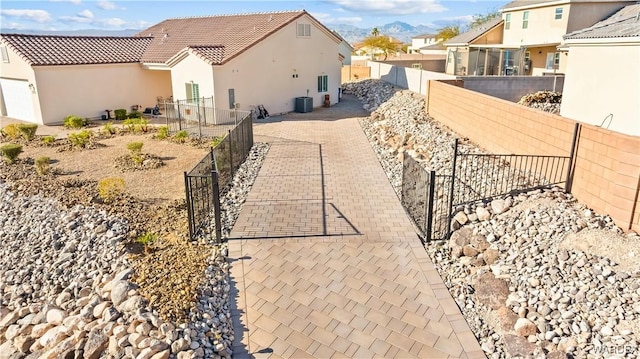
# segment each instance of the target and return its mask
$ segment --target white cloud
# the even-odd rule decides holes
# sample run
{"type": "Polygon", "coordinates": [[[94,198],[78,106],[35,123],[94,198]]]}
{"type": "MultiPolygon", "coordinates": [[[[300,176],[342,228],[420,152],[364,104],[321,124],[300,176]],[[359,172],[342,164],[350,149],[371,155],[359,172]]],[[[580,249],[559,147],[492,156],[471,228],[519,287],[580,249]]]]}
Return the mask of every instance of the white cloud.
{"type": "Polygon", "coordinates": [[[421,1],[411,0],[327,0],[330,2],[341,7],[342,9],[361,13],[384,15],[406,15],[422,13],[431,13],[442,12],[447,9],[435,0],[425,0],[421,1]]]}
{"type": "Polygon", "coordinates": [[[51,17],[49,13],[45,10],[31,9],[0,9],[0,14],[5,16],[21,18],[40,23],[43,23],[51,21],[51,17]]]}
{"type": "Polygon", "coordinates": [[[93,19],[81,16],[60,16],[59,19],[61,22],[66,23],[72,22],[77,23],[90,23],[94,20],[93,19]]]}
{"type": "Polygon", "coordinates": [[[322,23],[326,25],[327,24],[349,24],[354,25],[363,21],[362,17],[334,17],[330,14],[326,13],[313,13],[312,11],[311,15],[322,23]]]}
{"type": "Polygon", "coordinates": [[[105,10],[114,10],[117,8],[116,4],[110,1],[106,0],[101,0],[97,2],[97,6],[102,9],[105,10]]]}
{"type": "Polygon", "coordinates": [[[80,0],[49,0],[52,2],[68,2],[77,5],[79,5],[83,2],[80,0]]]}
{"type": "Polygon", "coordinates": [[[93,13],[89,10],[83,10],[82,12],[78,13],[77,17],[84,17],[82,18],[92,19],[94,17],[93,13]]]}
{"type": "Polygon", "coordinates": [[[108,18],[110,19],[106,19],[99,21],[104,25],[106,25],[112,27],[120,27],[127,23],[123,20],[119,18],[108,18]]]}

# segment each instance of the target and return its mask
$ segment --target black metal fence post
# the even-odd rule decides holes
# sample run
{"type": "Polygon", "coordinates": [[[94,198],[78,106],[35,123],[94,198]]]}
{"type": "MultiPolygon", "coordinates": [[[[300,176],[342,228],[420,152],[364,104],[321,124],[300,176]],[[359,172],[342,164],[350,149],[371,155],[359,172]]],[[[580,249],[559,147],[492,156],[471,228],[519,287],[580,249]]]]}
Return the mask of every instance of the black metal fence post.
{"type": "Polygon", "coordinates": [[[192,196],[192,191],[189,178],[187,172],[184,172],[185,187],[186,197],[186,203],[188,215],[189,238],[193,239],[195,234],[195,228],[193,228],[194,220],[192,204],[191,198],[192,196]]]}
{"type": "Polygon", "coordinates": [[[428,197],[426,203],[427,210],[426,213],[426,240],[430,242],[433,238],[432,232],[432,228],[434,205],[435,185],[436,177],[436,171],[430,171],[429,174],[428,197]]]}
{"type": "Polygon", "coordinates": [[[570,152],[565,185],[565,190],[567,193],[571,193],[573,176],[573,168],[575,152],[577,151],[577,144],[581,127],[580,123],[576,122],[574,128],[572,143],[570,152]]]}
{"type": "Polygon", "coordinates": [[[449,198],[447,218],[447,228],[446,232],[447,234],[446,239],[450,238],[451,232],[451,223],[453,208],[454,199],[453,198],[455,189],[456,171],[458,152],[458,140],[456,137],[454,144],[454,151],[452,171],[451,178],[450,194],[449,198]]]}
{"type": "Polygon", "coordinates": [[[227,135],[229,142],[229,152],[230,172],[230,177],[233,178],[234,171],[233,156],[233,142],[231,134],[231,130],[228,130],[228,134],[227,135]]]}
{"type": "Polygon", "coordinates": [[[219,183],[218,178],[218,174],[216,170],[211,171],[213,198],[214,209],[215,231],[215,240],[217,244],[222,242],[221,214],[220,195],[219,183]]]}

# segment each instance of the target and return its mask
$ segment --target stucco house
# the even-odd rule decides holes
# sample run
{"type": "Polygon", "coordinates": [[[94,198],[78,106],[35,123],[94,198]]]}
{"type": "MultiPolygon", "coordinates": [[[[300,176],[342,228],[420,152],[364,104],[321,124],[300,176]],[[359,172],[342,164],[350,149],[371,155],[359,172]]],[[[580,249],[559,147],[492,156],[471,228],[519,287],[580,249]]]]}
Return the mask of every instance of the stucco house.
{"type": "Polygon", "coordinates": [[[567,53],[562,53],[558,48],[562,41],[562,35],[588,27],[609,16],[626,5],[634,4],[632,0],[516,0],[506,4],[500,11],[502,15],[445,42],[448,49],[447,73],[454,75],[523,75],[539,76],[549,74],[562,74],[566,72],[567,60],[567,53]]]}
{"type": "Polygon", "coordinates": [[[439,44],[440,40],[436,38],[437,34],[423,34],[411,38],[411,45],[408,46],[407,53],[409,54],[420,53],[429,54],[433,54],[430,52],[423,52],[423,50],[427,50],[432,45],[439,44]]]}
{"type": "Polygon", "coordinates": [[[320,106],[327,93],[333,105],[338,101],[342,59],[338,49],[341,39],[305,11],[277,12],[167,19],[131,37],[118,38],[12,35],[2,34],[0,38],[3,61],[0,76],[2,87],[2,114],[37,123],[58,123],[69,114],[87,117],[100,117],[106,109],[125,108],[138,104],[144,107],[155,105],[158,97],[178,99],[197,102],[204,97],[213,97],[215,107],[248,110],[253,106],[262,105],[271,113],[286,113],[294,110],[296,97],[309,96],[314,98],[314,106],[320,106]]]}
{"type": "Polygon", "coordinates": [[[640,3],[625,7],[610,17],[590,27],[565,35],[561,49],[568,51],[568,64],[565,79],[563,96],[560,115],[631,135],[640,136],[640,73],[640,3]]]}

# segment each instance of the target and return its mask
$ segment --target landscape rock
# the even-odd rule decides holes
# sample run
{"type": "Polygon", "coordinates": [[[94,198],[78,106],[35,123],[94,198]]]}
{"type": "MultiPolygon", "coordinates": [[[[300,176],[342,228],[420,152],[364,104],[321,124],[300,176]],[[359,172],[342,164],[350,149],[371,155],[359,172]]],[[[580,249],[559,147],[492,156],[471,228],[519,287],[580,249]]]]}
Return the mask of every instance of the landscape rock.
{"type": "Polygon", "coordinates": [[[486,272],[475,279],[473,286],[474,286],[477,298],[479,302],[493,309],[498,309],[504,306],[509,293],[509,288],[508,283],[504,280],[496,278],[494,274],[490,272],[486,272]]]}

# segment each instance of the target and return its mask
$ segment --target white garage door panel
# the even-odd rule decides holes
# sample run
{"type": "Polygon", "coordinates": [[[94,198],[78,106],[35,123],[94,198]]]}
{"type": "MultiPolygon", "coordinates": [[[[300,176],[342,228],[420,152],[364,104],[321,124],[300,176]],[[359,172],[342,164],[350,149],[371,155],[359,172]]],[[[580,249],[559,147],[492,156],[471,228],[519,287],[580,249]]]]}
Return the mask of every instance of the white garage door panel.
{"type": "Polygon", "coordinates": [[[35,122],[35,118],[33,108],[33,97],[27,81],[14,80],[10,79],[0,79],[0,85],[2,89],[2,93],[8,118],[9,117],[32,122],[35,122]]]}

